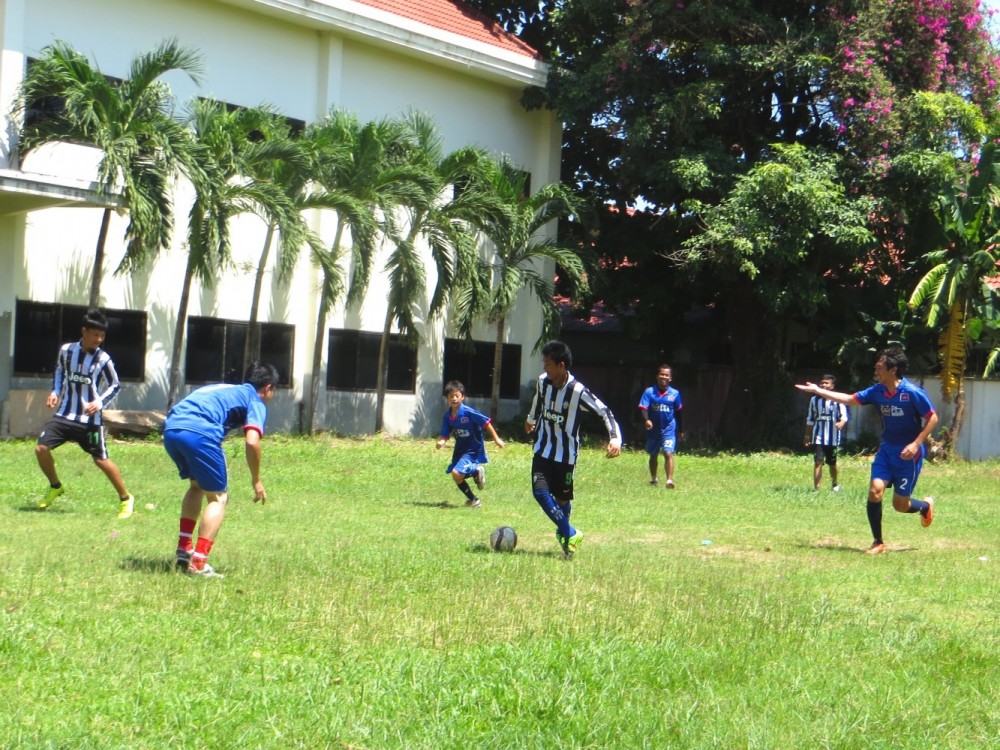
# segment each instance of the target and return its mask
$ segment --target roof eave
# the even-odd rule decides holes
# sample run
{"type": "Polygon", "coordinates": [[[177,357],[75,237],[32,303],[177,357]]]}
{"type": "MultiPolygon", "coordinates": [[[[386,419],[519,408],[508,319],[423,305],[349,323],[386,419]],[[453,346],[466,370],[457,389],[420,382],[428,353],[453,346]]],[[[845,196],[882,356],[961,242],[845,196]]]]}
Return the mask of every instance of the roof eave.
{"type": "Polygon", "coordinates": [[[217,0],[224,3],[283,19],[287,22],[366,41],[377,46],[390,48],[402,54],[433,59],[447,66],[480,77],[527,86],[545,86],[549,66],[537,58],[473,40],[384,12],[363,4],[346,1],[336,7],[322,0],[217,0]]]}

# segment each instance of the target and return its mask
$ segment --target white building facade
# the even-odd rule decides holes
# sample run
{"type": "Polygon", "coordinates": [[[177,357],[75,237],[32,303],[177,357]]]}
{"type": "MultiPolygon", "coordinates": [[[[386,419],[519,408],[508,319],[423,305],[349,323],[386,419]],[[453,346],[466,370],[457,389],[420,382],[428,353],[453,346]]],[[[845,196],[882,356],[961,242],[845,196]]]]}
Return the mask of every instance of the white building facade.
{"type": "MultiPolygon", "coordinates": [[[[285,116],[308,125],[337,107],[353,113],[363,122],[420,110],[437,123],[448,151],[473,144],[510,157],[527,171],[535,188],[559,180],[560,127],[552,112],[526,112],[518,102],[525,85],[544,85],[546,70],[533,51],[447,0],[364,0],[5,0],[0,0],[0,117],[4,125],[0,140],[0,436],[33,435],[48,413],[43,404],[60,341],[78,337],[80,308],[87,305],[91,271],[103,210],[93,182],[98,158],[94,149],[60,145],[18,159],[11,106],[29,60],[54,41],[64,41],[89,59],[106,75],[124,79],[132,59],[171,38],[203,55],[205,73],[199,86],[180,73],[166,77],[180,108],[196,97],[208,97],[237,106],[272,105],[285,116]]],[[[166,405],[172,340],[187,255],[184,247],[189,191],[181,183],[176,196],[173,247],[132,278],[113,274],[124,253],[125,215],[111,218],[101,304],[117,324],[105,344],[122,374],[123,388],[115,409],[162,410],[166,405]]],[[[258,218],[239,217],[233,227],[234,264],[210,287],[192,286],[182,394],[227,373],[249,314],[254,271],[267,230],[258,218]]],[[[385,322],[386,282],[379,273],[356,309],[339,304],[327,318],[327,335],[337,343],[325,344],[315,427],[346,434],[370,432],[374,428],[375,382],[358,374],[385,322]]],[[[268,268],[258,317],[288,380],[270,406],[269,430],[297,431],[308,403],[320,276],[303,251],[292,279],[283,285],[268,268]]],[[[383,428],[392,434],[433,435],[444,409],[442,382],[467,377],[465,366],[489,374],[490,360],[458,355],[447,314],[440,320],[425,320],[420,348],[389,380],[383,428]],[[445,373],[446,361],[463,366],[445,373]]],[[[525,294],[509,323],[506,355],[517,381],[504,387],[500,418],[514,417],[540,366],[530,350],[542,330],[539,304],[525,294]]],[[[316,211],[311,226],[329,242],[336,217],[316,211]]],[[[483,325],[474,335],[484,351],[495,339],[494,329],[483,325]]],[[[470,403],[485,409],[489,400],[481,385],[470,393],[470,403]]],[[[388,249],[374,263],[381,270],[388,249]]]]}

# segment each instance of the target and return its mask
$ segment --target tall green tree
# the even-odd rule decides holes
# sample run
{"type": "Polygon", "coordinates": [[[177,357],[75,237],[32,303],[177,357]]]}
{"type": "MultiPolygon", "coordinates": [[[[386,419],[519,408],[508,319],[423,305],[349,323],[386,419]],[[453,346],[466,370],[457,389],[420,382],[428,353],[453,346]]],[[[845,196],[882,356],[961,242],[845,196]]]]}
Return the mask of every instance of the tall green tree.
{"type": "MultiPolygon", "coordinates": [[[[942,397],[955,405],[952,422],[943,437],[943,448],[950,453],[957,442],[965,417],[964,379],[970,349],[973,343],[988,336],[994,339],[998,330],[997,310],[1000,297],[988,281],[997,279],[1000,260],[1000,170],[996,143],[991,142],[985,146],[977,162],[969,165],[966,178],[942,192],[935,208],[938,225],[932,241],[935,249],[925,254],[922,264],[932,266],[916,285],[909,299],[909,307],[924,314],[927,326],[939,333],[942,397]]],[[[986,375],[994,369],[1000,350],[994,346],[986,368],[986,375]]]]}
{"type": "Polygon", "coordinates": [[[585,266],[578,247],[561,242],[553,233],[553,223],[573,216],[580,217],[583,205],[569,188],[560,183],[548,184],[528,196],[528,174],[506,156],[492,161],[483,178],[471,184],[469,189],[482,192],[485,203],[493,207],[479,218],[480,227],[492,246],[487,251],[488,295],[483,295],[475,288],[480,282],[474,274],[465,278],[466,289],[457,296],[474,299],[456,307],[456,325],[460,331],[469,331],[476,318],[483,318],[495,327],[495,344],[493,364],[490,415],[495,418],[499,410],[503,344],[506,338],[508,321],[523,291],[529,293],[541,304],[543,320],[541,335],[535,343],[535,351],[559,332],[561,325],[560,313],[553,298],[555,269],[566,278],[575,294],[585,294],[587,286],[585,266]]]}
{"type": "MultiPolygon", "coordinates": [[[[596,296],[627,319],[626,331],[638,338],[669,329],[675,342],[685,335],[680,312],[694,304],[714,311],[719,340],[714,353],[728,352],[737,377],[749,394],[782,386],[772,378],[749,385],[761,353],[727,345],[742,335],[729,324],[755,319],[760,296],[752,293],[767,277],[730,276],[723,284],[712,254],[677,267],[675,250],[706,231],[708,212],[730,199],[757,165],[780,157],[771,144],[793,144],[837,158],[837,181],[850,195],[870,198],[869,228],[881,244],[828,269],[821,292],[829,301],[820,336],[836,351],[833,332],[849,336],[861,326],[861,314],[884,320],[897,313],[897,288],[910,286],[906,271],[914,262],[913,239],[925,231],[927,194],[941,184],[941,168],[952,154],[975,148],[990,121],[996,122],[1000,73],[979,0],[869,0],[802,3],[795,0],[728,0],[724,1],[535,3],[506,0],[470,0],[531,40],[554,65],[546,89],[526,92],[526,105],[554,107],[565,124],[563,177],[596,203],[616,209],[603,212],[596,244],[606,273],[595,278],[596,296]]],[[[771,361],[778,357],[787,323],[817,325],[790,309],[769,326],[770,334],[757,340],[771,361]]],[[[754,425],[769,423],[764,399],[750,405],[754,425]]],[[[800,276],[786,275],[787,285],[812,288],[806,267],[800,276]]]]}
{"type": "Polygon", "coordinates": [[[181,380],[182,354],[186,328],[191,284],[196,277],[206,287],[212,284],[220,271],[232,264],[230,228],[232,220],[239,215],[251,213],[267,220],[277,217],[295,222],[295,212],[283,190],[273,183],[253,180],[251,176],[260,164],[289,155],[287,144],[258,138],[259,128],[271,116],[270,112],[258,108],[230,110],[220,102],[200,98],[192,104],[191,127],[195,146],[194,157],[200,168],[192,176],[194,198],[188,217],[187,246],[188,256],[181,288],[172,350],[168,389],[168,409],[177,399],[181,380]]]}
{"type": "MultiPolygon", "coordinates": [[[[118,271],[141,269],[157,252],[168,247],[173,226],[172,183],[190,141],[182,124],[173,116],[174,97],[162,77],[170,71],[183,71],[197,82],[202,68],[200,55],[172,40],[163,42],[150,52],[134,57],[125,80],[111,79],[65,42],[57,42],[43,49],[39,57],[30,64],[18,94],[18,111],[22,125],[18,140],[21,158],[44,144],[64,142],[93,146],[101,151],[97,180],[99,190],[110,198],[117,196],[120,210],[128,212],[126,253],[118,271]]],[[[112,210],[110,206],[104,209],[94,257],[89,304],[95,307],[100,304],[106,244],[112,210]]]]}
{"type": "Polygon", "coordinates": [[[392,239],[393,248],[386,262],[389,286],[385,320],[379,349],[375,425],[376,433],[382,430],[388,370],[388,348],[393,325],[415,345],[419,345],[419,321],[421,316],[431,319],[441,313],[456,283],[468,287],[468,275],[476,273],[478,253],[477,220],[492,207],[485,192],[459,189],[483,177],[489,160],[483,149],[468,147],[446,154],[441,133],[429,116],[411,111],[403,119],[405,146],[402,159],[410,174],[398,183],[397,208],[403,215],[400,225],[402,234],[392,239]],[[427,272],[420,243],[426,243],[435,270],[436,282],[429,302],[425,301],[427,289],[427,272]]]}
{"type": "Polygon", "coordinates": [[[315,333],[309,406],[306,428],[309,433],[314,430],[320,392],[322,353],[327,341],[326,320],[330,310],[344,296],[348,306],[360,303],[368,287],[373,269],[379,234],[391,231],[390,221],[401,184],[409,180],[410,172],[397,158],[402,130],[399,122],[387,119],[360,124],[355,115],[336,109],[309,128],[307,135],[315,156],[315,189],[305,202],[308,206],[333,210],[337,218],[333,239],[327,249],[313,248],[313,261],[321,273],[320,300],[315,333]]]}
{"type": "Polygon", "coordinates": [[[261,326],[259,322],[259,309],[265,274],[269,271],[271,251],[276,233],[278,237],[278,252],[276,262],[276,276],[279,282],[287,281],[294,268],[303,247],[316,245],[319,241],[308,229],[303,213],[307,208],[308,185],[313,175],[313,161],[306,143],[294,136],[285,118],[268,108],[259,108],[261,120],[252,136],[255,140],[271,142],[267,158],[248,160],[249,177],[256,182],[273,186],[286,200],[261,203],[262,217],[266,222],[266,232],[260,255],[254,271],[254,282],[242,368],[244,372],[250,361],[260,358],[261,338],[261,326]]]}

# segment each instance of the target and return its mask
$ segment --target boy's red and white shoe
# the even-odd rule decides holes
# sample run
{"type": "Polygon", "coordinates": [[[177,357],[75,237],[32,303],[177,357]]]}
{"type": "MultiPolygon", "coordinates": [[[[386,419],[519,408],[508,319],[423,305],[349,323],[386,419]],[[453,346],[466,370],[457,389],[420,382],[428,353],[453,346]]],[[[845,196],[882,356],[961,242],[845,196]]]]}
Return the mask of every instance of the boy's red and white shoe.
{"type": "Polygon", "coordinates": [[[925,528],[930,526],[933,522],[934,510],[934,498],[930,496],[924,498],[924,502],[928,503],[928,509],[926,514],[921,514],[921,525],[925,528]]]}

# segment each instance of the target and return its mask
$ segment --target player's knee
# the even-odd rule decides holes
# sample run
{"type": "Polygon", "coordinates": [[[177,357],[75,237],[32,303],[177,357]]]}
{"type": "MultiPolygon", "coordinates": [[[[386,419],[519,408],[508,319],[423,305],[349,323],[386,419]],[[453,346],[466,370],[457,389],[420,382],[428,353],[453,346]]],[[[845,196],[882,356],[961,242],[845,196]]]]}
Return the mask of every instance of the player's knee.
{"type": "Polygon", "coordinates": [[[221,492],[219,493],[206,493],[206,495],[208,502],[217,502],[221,508],[225,508],[228,502],[228,492],[221,492]]]}
{"type": "Polygon", "coordinates": [[[47,455],[51,453],[50,447],[40,444],[36,444],[35,448],[35,452],[36,456],[43,456],[47,455]]]}

